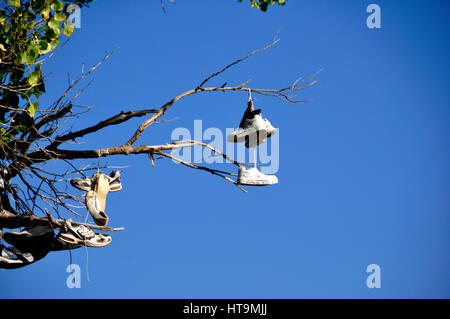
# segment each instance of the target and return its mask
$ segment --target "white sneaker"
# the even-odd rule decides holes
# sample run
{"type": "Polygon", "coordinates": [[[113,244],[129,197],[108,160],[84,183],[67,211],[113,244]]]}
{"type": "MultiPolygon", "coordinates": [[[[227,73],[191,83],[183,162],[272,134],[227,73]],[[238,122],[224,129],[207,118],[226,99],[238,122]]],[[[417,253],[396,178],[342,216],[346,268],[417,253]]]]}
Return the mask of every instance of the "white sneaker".
{"type": "Polygon", "coordinates": [[[260,114],[256,114],[251,118],[245,118],[243,122],[238,129],[234,131],[227,136],[227,141],[236,143],[245,141],[251,139],[257,139],[258,132],[264,132],[266,129],[266,125],[260,114]]]}
{"type": "Polygon", "coordinates": [[[122,188],[121,180],[120,175],[120,171],[116,170],[114,171],[112,171],[109,176],[107,174],[106,176],[109,182],[110,190],[110,192],[113,192],[121,190],[122,188]]]}
{"type": "Polygon", "coordinates": [[[265,118],[264,121],[265,122],[267,138],[268,138],[273,135],[277,132],[276,128],[274,128],[271,124],[268,119],[265,118]]]}
{"type": "Polygon", "coordinates": [[[237,183],[242,185],[261,186],[270,185],[278,183],[278,178],[274,175],[266,175],[260,172],[256,167],[248,168],[241,166],[239,167],[237,183]]]}
{"type": "Polygon", "coordinates": [[[92,186],[92,179],[88,177],[84,178],[75,178],[70,180],[70,183],[72,186],[81,190],[87,191],[91,190],[92,186]]]}
{"type": "Polygon", "coordinates": [[[43,258],[48,254],[49,250],[45,247],[37,251],[29,252],[25,252],[20,250],[13,246],[7,247],[0,244],[0,268],[5,269],[14,269],[23,267],[31,264],[43,258]]]}
{"type": "Polygon", "coordinates": [[[65,226],[66,230],[61,230],[56,239],[60,241],[64,244],[75,245],[83,245],[91,247],[103,247],[111,243],[112,239],[110,235],[99,234],[95,233],[89,228],[83,225],[73,226],[70,219],[67,219],[65,226]]]}
{"type": "Polygon", "coordinates": [[[268,119],[264,118],[263,121],[264,127],[265,128],[258,131],[254,134],[247,137],[246,137],[245,141],[245,145],[248,149],[249,148],[255,147],[263,143],[271,136],[276,133],[277,130],[271,124],[268,119]]]}
{"type": "Polygon", "coordinates": [[[248,148],[254,147],[266,141],[267,138],[276,133],[276,130],[266,118],[263,119],[261,115],[261,109],[253,110],[247,109],[242,119],[238,129],[234,131],[227,136],[227,141],[236,143],[241,142],[245,142],[245,146],[248,148]]]}

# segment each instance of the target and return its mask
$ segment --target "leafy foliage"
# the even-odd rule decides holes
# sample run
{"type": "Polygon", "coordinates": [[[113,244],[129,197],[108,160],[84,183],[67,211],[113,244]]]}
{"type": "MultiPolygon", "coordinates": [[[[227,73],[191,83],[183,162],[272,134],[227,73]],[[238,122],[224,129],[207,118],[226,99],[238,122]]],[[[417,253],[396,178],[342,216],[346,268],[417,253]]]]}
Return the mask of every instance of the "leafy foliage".
{"type": "MultiPolygon", "coordinates": [[[[286,1],[287,0],[250,0],[250,5],[255,8],[257,8],[265,12],[270,4],[271,5],[272,5],[276,3],[279,5],[285,5],[286,1]]],[[[238,0],[238,2],[242,2],[242,0],[238,0]]]]}
{"type": "MultiPolygon", "coordinates": [[[[87,4],[93,0],[68,1],[54,0],[5,0],[0,8],[0,137],[0,144],[3,150],[8,149],[14,149],[14,140],[18,134],[30,130],[36,113],[39,108],[39,97],[46,91],[41,67],[45,56],[56,49],[62,35],[71,36],[75,25],[68,17],[67,7],[71,4],[75,4],[80,7],[87,4]]],[[[1,152],[0,157],[6,156],[5,152],[1,152]]]]}

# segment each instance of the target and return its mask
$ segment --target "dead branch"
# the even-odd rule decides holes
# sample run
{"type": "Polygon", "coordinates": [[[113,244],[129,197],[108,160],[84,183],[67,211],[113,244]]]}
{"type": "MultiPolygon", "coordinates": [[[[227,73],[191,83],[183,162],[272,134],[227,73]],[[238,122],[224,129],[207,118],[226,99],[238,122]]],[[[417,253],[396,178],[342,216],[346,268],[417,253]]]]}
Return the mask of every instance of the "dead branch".
{"type": "MultiPolygon", "coordinates": [[[[1,145],[2,149],[7,148],[14,156],[5,161],[9,179],[18,175],[26,191],[19,188],[20,194],[13,186],[8,190],[14,198],[18,214],[0,213],[0,227],[13,228],[36,225],[51,225],[56,228],[61,228],[65,221],[60,215],[59,208],[82,218],[74,209],[84,207],[83,197],[72,195],[60,186],[68,184],[69,176],[79,174],[86,176],[84,172],[93,168],[78,168],[70,161],[80,159],[95,159],[117,155],[132,155],[145,154],[150,157],[151,165],[155,165],[154,154],[175,161],[193,169],[206,171],[231,183],[244,192],[248,192],[228,176],[237,176],[228,172],[187,162],[169,153],[170,150],[199,146],[210,149],[216,156],[220,156],[228,162],[239,167],[246,164],[235,161],[219,150],[208,144],[193,140],[185,140],[156,145],[135,145],[145,130],[154,124],[162,122],[161,118],[175,103],[188,96],[204,92],[229,92],[246,91],[277,98],[285,102],[296,104],[310,102],[309,100],[297,100],[295,94],[318,83],[316,77],[319,72],[297,80],[291,85],[278,89],[249,87],[250,79],[236,85],[230,85],[226,82],[220,86],[203,86],[227,70],[254,55],[270,48],[280,41],[276,35],[272,42],[261,49],[255,50],[208,76],[196,87],[179,94],[158,108],[124,111],[81,130],[60,132],[61,121],[72,119],[80,114],[74,114],[73,101],[85,88],[78,90],[75,94],[71,93],[78,83],[94,71],[115,52],[107,54],[104,58],[74,81],[70,82],[68,87],[52,106],[40,113],[31,129],[22,134],[19,144],[20,152],[14,153],[14,147],[1,145]],[[122,144],[117,142],[116,146],[95,149],[64,149],[63,145],[77,144],[76,139],[95,133],[101,133],[103,129],[145,116],[150,116],[142,121],[131,136],[122,144]],[[62,160],[70,167],[63,173],[58,174],[42,168],[50,160],[62,160]],[[59,219],[53,219],[48,209],[37,204],[38,199],[52,209],[58,215],[59,219]],[[35,209],[45,212],[46,218],[34,216],[35,209]],[[27,180],[34,177],[38,182],[35,187],[35,180],[27,180]]],[[[72,222],[75,225],[85,225],[93,229],[108,231],[122,230],[124,228],[112,228],[72,222]]]]}

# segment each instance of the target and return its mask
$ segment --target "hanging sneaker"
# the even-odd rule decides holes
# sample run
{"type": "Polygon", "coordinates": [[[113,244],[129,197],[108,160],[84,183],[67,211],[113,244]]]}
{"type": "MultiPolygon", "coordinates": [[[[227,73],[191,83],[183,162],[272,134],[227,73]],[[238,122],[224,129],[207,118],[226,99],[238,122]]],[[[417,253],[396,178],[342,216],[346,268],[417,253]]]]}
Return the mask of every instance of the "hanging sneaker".
{"type": "Polygon", "coordinates": [[[6,242],[19,249],[26,252],[35,251],[41,249],[39,248],[50,246],[52,241],[54,237],[54,232],[52,227],[46,226],[40,226],[29,227],[21,231],[10,232],[4,233],[3,237],[6,242]]]}
{"type": "Polygon", "coordinates": [[[253,102],[250,96],[247,108],[239,125],[239,128],[231,133],[227,137],[227,141],[237,143],[241,142],[245,142],[245,146],[248,148],[250,147],[254,147],[262,143],[269,137],[274,134],[275,134],[276,130],[270,123],[267,119],[263,119],[261,115],[261,109],[254,110],[253,102]]]}
{"type": "Polygon", "coordinates": [[[96,192],[92,190],[86,193],[85,200],[86,207],[88,211],[92,217],[95,223],[100,226],[106,226],[109,220],[109,218],[104,211],[104,206],[102,206],[101,202],[96,192]]]}
{"type": "Polygon", "coordinates": [[[249,135],[249,136],[245,138],[245,145],[247,148],[251,148],[261,144],[263,143],[270,137],[276,133],[276,128],[274,128],[271,124],[268,119],[264,118],[263,121],[264,125],[264,129],[258,131],[257,130],[255,134],[249,135]]]}
{"type": "Polygon", "coordinates": [[[91,229],[83,225],[76,226],[72,226],[70,219],[67,219],[65,227],[67,229],[61,231],[56,238],[63,243],[73,245],[83,245],[91,247],[103,247],[111,243],[112,239],[111,235],[98,234],[94,233],[91,229]]]}
{"type": "Polygon", "coordinates": [[[91,190],[92,184],[92,179],[88,177],[84,178],[75,178],[70,180],[70,184],[76,188],[80,189],[81,190],[87,191],[91,190]]]}
{"type": "Polygon", "coordinates": [[[103,173],[96,173],[93,178],[94,190],[90,190],[86,195],[85,200],[88,211],[93,218],[95,223],[100,226],[106,226],[108,222],[109,218],[105,213],[106,203],[106,198],[110,189],[109,181],[107,175],[103,173]]]}
{"type": "Polygon", "coordinates": [[[122,189],[122,187],[120,175],[120,171],[116,170],[114,171],[112,171],[109,176],[107,174],[106,176],[109,182],[110,190],[112,192],[118,191],[122,189]]]}
{"type": "Polygon", "coordinates": [[[0,268],[7,269],[15,269],[23,267],[31,264],[43,258],[48,254],[49,250],[45,249],[42,249],[38,251],[28,252],[24,252],[15,247],[7,247],[3,245],[0,245],[0,268]]]}
{"type": "Polygon", "coordinates": [[[250,106],[247,108],[239,125],[239,128],[231,133],[227,137],[227,141],[237,143],[246,141],[249,137],[254,136],[260,131],[265,131],[266,126],[262,117],[261,116],[261,109],[255,110],[250,106]]]}
{"type": "Polygon", "coordinates": [[[255,167],[248,168],[241,166],[239,167],[237,183],[243,185],[257,186],[261,186],[270,185],[278,183],[278,178],[274,175],[266,175],[262,173],[255,167]]]}

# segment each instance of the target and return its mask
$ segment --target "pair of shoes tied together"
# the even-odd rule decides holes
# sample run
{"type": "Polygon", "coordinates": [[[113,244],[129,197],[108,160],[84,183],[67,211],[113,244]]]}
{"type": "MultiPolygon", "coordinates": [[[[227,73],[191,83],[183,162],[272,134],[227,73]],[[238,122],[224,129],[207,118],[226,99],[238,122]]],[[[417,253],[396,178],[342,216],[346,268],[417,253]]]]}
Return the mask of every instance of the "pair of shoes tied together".
{"type": "Polygon", "coordinates": [[[255,166],[250,168],[239,165],[237,183],[242,185],[257,186],[264,186],[278,183],[278,178],[274,175],[266,175],[259,171],[256,164],[256,149],[255,147],[265,142],[270,137],[275,134],[277,130],[271,124],[268,119],[261,117],[261,109],[254,110],[253,101],[251,97],[251,91],[249,88],[249,99],[247,104],[247,108],[242,118],[238,129],[229,134],[227,137],[228,142],[238,143],[245,142],[245,146],[248,148],[254,148],[254,152],[255,166]]]}
{"type": "Polygon", "coordinates": [[[95,173],[91,178],[75,178],[70,181],[71,185],[81,190],[86,191],[85,200],[86,208],[96,224],[100,226],[105,226],[108,224],[109,218],[105,212],[106,206],[106,199],[109,192],[121,191],[122,187],[119,171],[114,171],[109,175],[102,172],[95,173]]]}

